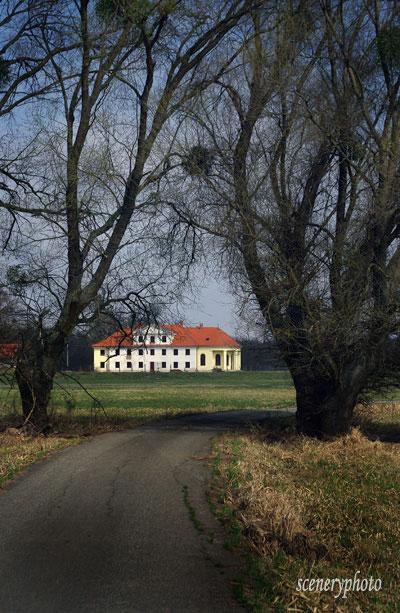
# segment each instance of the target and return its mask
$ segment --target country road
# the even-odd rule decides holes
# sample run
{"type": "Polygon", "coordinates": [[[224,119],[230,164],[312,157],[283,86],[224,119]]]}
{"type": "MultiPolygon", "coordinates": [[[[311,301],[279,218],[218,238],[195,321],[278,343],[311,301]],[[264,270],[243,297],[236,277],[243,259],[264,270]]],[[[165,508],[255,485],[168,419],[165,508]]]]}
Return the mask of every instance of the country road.
{"type": "Polygon", "coordinates": [[[208,509],[205,494],[208,471],[204,458],[209,454],[211,437],[222,429],[242,426],[252,418],[265,419],[271,412],[252,413],[244,411],[181,418],[122,432],[101,435],[86,443],[63,451],[31,467],[0,494],[0,613],[97,612],[223,612],[242,610],[232,597],[232,580],[240,571],[240,561],[223,548],[224,536],[222,529],[208,509]],[[202,534],[191,519],[186,497],[196,512],[197,520],[207,529],[202,534]]]}

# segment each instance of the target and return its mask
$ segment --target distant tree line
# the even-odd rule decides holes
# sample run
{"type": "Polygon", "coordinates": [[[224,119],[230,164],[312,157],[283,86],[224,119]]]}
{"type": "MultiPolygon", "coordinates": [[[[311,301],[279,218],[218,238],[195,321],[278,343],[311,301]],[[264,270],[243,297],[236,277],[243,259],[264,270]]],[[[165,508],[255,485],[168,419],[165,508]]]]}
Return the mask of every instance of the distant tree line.
{"type": "Polygon", "coordinates": [[[287,367],[280,353],[277,345],[273,340],[261,341],[254,339],[238,339],[238,341],[241,345],[241,360],[242,370],[251,371],[264,371],[280,369],[286,369],[287,367]]]}

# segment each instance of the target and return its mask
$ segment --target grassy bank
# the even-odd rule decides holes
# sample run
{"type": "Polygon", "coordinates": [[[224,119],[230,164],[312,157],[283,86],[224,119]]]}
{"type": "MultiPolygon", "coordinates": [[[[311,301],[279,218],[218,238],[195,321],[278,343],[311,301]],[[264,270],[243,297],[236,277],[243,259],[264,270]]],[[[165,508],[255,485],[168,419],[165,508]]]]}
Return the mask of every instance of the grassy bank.
{"type": "MultiPolygon", "coordinates": [[[[400,452],[398,444],[386,443],[370,440],[357,428],[351,434],[334,442],[317,442],[293,435],[290,420],[279,420],[268,431],[239,436],[225,435],[216,446],[214,461],[215,471],[213,501],[217,514],[228,524],[230,533],[229,545],[246,553],[248,561],[248,574],[239,585],[240,595],[250,609],[256,611],[399,611],[400,526],[398,519],[400,504],[400,452]],[[316,583],[311,591],[298,583],[301,579],[352,579],[357,571],[360,579],[372,577],[382,580],[382,590],[373,591],[349,591],[344,599],[339,595],[339,583],[335,584],[333,591],[321,591],[316,583]]],[[[371,433],[383,432],[393,435],[399,430],[400,408],[378,406],[374,409],[362,410],[361,420],[371,433]]]]}
{"type": "Polygon", "coordinates": [[[29,465],[38,460],[45,458],[49,453],[77,443],[79,442],[80,438],[67,438],[55,436],[47,437],[31,437],[20,434],[10,429],[10,431],[0,432],[0,489],[9,481],[15,477],[18,473],[29,465]]]}

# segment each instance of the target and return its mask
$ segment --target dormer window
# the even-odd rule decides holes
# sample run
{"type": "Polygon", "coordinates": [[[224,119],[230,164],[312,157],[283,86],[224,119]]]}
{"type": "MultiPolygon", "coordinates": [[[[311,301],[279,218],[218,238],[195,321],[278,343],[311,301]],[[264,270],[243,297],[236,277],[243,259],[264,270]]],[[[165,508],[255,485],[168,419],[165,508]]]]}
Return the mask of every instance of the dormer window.
{"type": "Polygon", "coordinates": [[[150,338],[150,343],[155,343],[155,336],[151,335],[150,338]]]}
{"type": "Polygon", "coordinates": [[[138,342],[143,342],[144,338],[143,339],[143,335],[139,335],[138,340],[138,342]]]}
{"type": "Polygon", "coordinates": [[[166,342],[167,340],[167,339],[166,335],[163,335],[162,338],[162,342],[166,342]]]}

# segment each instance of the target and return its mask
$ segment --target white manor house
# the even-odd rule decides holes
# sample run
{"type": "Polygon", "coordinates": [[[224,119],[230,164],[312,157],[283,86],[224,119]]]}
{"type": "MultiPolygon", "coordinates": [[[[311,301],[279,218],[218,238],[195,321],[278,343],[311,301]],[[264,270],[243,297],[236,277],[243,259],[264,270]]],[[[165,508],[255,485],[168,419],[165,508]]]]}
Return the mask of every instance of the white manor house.
{"type": "Polygon", "coordinates": [[[165,372],[174,370],[189,371],[210,371],[215,368],[227,371],[238,371],[241,367],[241,355],[240,344],[218,327],[206,327],[201,324],[195,327],[187,327],[180,323],[157,326],[138,326],[132,329],[119,330],[108,337],[92,345],[94,353],[94,370],[100,372],[152,372],[156,371],[165,372]]]}

